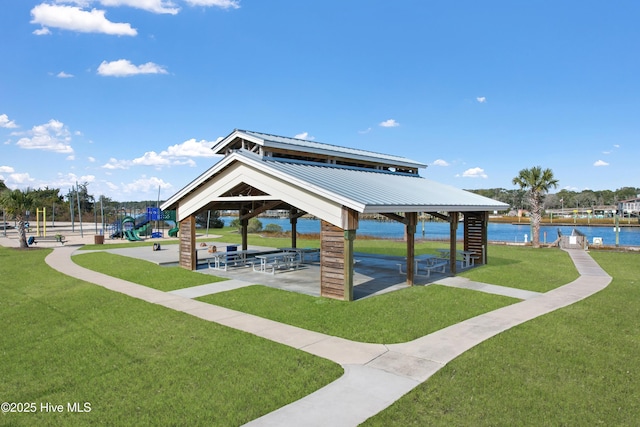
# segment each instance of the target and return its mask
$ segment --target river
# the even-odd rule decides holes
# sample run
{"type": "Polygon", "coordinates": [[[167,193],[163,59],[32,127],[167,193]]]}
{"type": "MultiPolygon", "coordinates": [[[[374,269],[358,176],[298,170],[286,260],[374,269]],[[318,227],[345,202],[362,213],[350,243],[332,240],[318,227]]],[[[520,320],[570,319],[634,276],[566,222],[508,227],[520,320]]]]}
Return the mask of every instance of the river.
{"type": "MultiPolygon", "coordinates": [[[[570,235],[574,228],[583,233],[588,239],[589,243],[593,242],[593,237],[601,237],[604,245],[615,245],[616,238],[613,226],[587,226],[583,225],[569,226],[543,225],[541,229],[540,241],[549,243],[554,241],[558,235],[558,229],[564,235],[570,235]]],[[[531,240],[531,228],[529,224],[490,223],[488,227],[488,241],[495,241],[521,243],[531,240]]],[[[360,220],[357,235],[367,235],[384,238],[402,238],[404,234],[404,225],[398,222],[390,221],[360,220]]],[[[434,240],[449,240],[449,224],[444,222],[424,222],[424,230],[422,221],[417,223],[416,237],[434,240]]],[[[621,226],[619,233],[619,245],[624,246],[640,246],[640,227],[627,227],[621,226]]],[[[302,233],[320,233],[320,220],[300,218],[297,224],[297,232],[302,233]]],[[[285,231],[291,231],[290,221],[286,218],[259,218],[264,227],[270,223],[279,225],[285,231]]],[[[460,222],[457,233],[460,239],[463,235],[463,226],[460,222]]],[[[228,226],[234,217],[221,217],[228,226]]]]}

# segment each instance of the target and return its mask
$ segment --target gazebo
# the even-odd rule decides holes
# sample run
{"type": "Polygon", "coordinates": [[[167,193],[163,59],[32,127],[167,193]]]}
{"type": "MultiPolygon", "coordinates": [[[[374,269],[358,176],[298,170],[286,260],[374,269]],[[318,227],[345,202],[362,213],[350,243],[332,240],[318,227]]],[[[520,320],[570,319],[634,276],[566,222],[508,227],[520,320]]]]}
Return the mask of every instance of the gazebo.
{"type": "Polygon", "coordinates": [[[215,154],[224,155],[222,159],[163,203],[161,209],[175,209],[179,230],[181,267],[196,270],[195,215],[206,210],[237,210],[240,218],[243,251],[248,248],[247,227],[249,220],[268,210],[287,210],[291,224],[291,246],[296,248],[296,222],[302,215],[309,214],[321,220],[320,278],[321,296],[347,300],[353,300],[353,246],[360,214],[379,214],[404,224],[407,253],[407,285],[414,285],[414,242],[418,213],[424,212],[450,223],[450,272],[456,275],[456,244],[458,223],[463,213],[464,227],[464,250],[472,252],[477,264],[487,263],[487,228],[489,212],[508,209],[508,205],[479,195],[420,177],[418,170],[427,166],[407,158],[304,140],[238,129],[211,147],[215,154]]]}

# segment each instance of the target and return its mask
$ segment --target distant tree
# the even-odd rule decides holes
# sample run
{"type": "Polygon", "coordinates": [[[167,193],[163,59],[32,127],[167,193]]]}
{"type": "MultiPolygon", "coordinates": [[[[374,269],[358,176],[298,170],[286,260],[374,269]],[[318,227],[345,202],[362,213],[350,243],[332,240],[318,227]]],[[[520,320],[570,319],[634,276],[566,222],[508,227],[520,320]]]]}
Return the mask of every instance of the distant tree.
{"type": "Polygon", "coordinates": [[[26,212],[34,208],[34,202],[32,192],[29,190],[22,191],[22,190],[17,189],[12,191],[6,190],[0,194],[0,205],[11,215],[15,216],[17,223],[17,228],[19,237],[20,247],[24,249],[28,247],[25,228],[25,220],[26,212]]]}
{"type": "Polygon", "coordinates": [[[224,228],[224,221],[220,217],[220,212],[216,210],[212,211],[206,211],[197,215],[196,218],[196,223],[200,225],[205,228],[224,228]],[[209,220],[209,224],[207,224],[207,217],[209,220]]]}
{"type": "Polygon", "coordinates": [[[532,234],[532,243],[533,247],[540,247],[539,239],[540,233],[541,212],[545,196],[551,187],[557,187],[558,181],[554,179],[553,172],[549,169],[543,169],[539,166],[535,166],[530,169],[522,169],[517,176],[513,178],[513,184],[518,185],[521,189],[526,191],[527,196],[530,208],[532,225],[533,229],[532,234]]]}
{"type": "Polygon", "coordinates": [[[269,223],[265,225],[264,230],[265,232],[272,233],[280,233],[283,231],[282,227],[278,224],[273,223],[269,223]]]}
{"type": "Polygon", "coordinates": [[[629,199],[634,198],[639,194],[639,190],[638,188],[630,187],[624,187],[616,190],[616,193],[617,201],[620,201],[629,199]]]}
{"type": "MultiPolygon", "coordinates": [[[[254,217],[254,218],[249,219],[247,227],[247,232],[252,233],[256,233],[262,231],[263,227],[262,223],[258,218],[254,217]]],[[[232,220],[229,226],[239,229],[241,228],[241,221],[237,218],[233,220],[232,220]]]]}
{"type": "Polygon", "coordinates": [[[256,233],[262,231],[263,226],[261,221],[257,218],[255,217],[248,220],[247,231],[250,233],[256,233]]]}

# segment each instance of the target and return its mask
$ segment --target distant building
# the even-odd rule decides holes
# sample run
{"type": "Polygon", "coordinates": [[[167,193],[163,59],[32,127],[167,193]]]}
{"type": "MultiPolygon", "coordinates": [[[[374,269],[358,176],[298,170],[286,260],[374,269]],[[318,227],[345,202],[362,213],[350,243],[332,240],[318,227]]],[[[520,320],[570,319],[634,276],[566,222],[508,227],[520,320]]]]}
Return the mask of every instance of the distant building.
{"type": "Polygon", "coordinates": [[[632,216],[638,216],[640,209],[640,194],[634,198],[629,199],[618,202],[618,210],[620,215],[625,216],[625,215],[632,216]]]}

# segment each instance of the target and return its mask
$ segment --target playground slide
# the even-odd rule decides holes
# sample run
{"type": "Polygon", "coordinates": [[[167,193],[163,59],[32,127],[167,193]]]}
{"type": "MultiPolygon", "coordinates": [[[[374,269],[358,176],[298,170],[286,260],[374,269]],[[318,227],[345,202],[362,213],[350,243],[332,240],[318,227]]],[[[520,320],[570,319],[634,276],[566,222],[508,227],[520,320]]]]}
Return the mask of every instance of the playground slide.
{"type": "Polygon", "coordinates": [[[175,226],[177,227],[171,228],[168,232],[168,233],[170,237],[177,237],[179,229],[179,227],[175,226]]]}
{"type": "Polygon", "coordinates": [[[148,232],[152,230],[152,223],[147,219],[146,215],[138,215],[135,219],[130,216],[125,217],[122,221],[123,226],[127,223],[131,223],[133,228],[127,232],[127,230],[124,231],[124,234],[127,239],[131,241],[138,241],[142,240],[139,236],[139,234],[148,234],[148,232]]]}
{"type": "Polygon", "coordinates": [[[139,241],[144,240],[140,238],[134,230],[125,230],[124,233],[125,237],[130,241],[139,241]]]}

